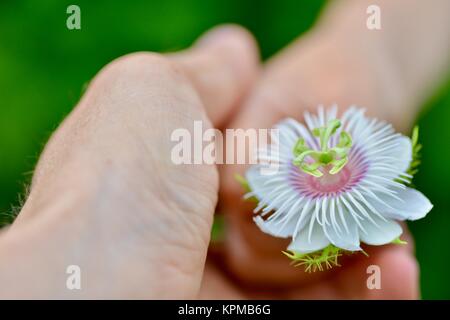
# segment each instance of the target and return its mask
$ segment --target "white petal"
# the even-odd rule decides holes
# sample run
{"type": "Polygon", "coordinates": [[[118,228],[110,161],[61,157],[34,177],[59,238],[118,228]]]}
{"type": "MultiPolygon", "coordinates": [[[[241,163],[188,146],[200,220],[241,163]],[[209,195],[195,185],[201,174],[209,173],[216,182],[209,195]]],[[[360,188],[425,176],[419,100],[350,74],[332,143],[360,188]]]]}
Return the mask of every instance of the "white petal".
{"type": "MultiPolygon", "coordinates": [[[[277,145],[280,154],[284,155],[285,157],[292,158],[293,154],[292,153],[293,147],[300,137],[299,134],[291,124],[289,118],[278,123],[275,127],[275,129],[278,129],[279,137],[279,142],[277,145]]],[[[305,138],[306,142],[309,140],[305,138]]]]}
{"type": "MultiPolygon", "coordinates": [[[[281,123],[287,126],[288,126],[294,130],[297,136],[297,141],[299,138],[303,138],[306,141],[309,146],[315,148],[320,149],[320,145],[317,142],[317,140],[305,126],[294,119],[290,118],[288,118],[281,123]]],[[[290,151],[292,152],[292,147],[290,151]]]]}
{"type": "Polygon", "coordinates": [[[360,137],[361,132],[366,126],[367,120],[364,116],[364,109],[354,108],[356,107],[351,107],[345,111],[342,117],[342,125],[341,129],[347,131],[351,134],[353,139],[357,144],[360,137]]]}
{"type": "Polygon", "coordinates": [[[406,172],[408,169],[412,160],[412,146],[410,138],[405,136],[399,135],[385,144],[379,144],[368,151],[371,152],[384,148],[388,145],[393,146],[387,150],[383,152],[377,153],[377,155],[372,158],[373,162],[373,166],[380,164],[392,168],[395,172],[384,172],[383,176],[396,178],[399,175],[406,172]],[[381,157],[381,159],[377,160],[378,157],[381,157]]]}
{"type": "Polygon", "coordinates": [[[351,251],[356,251],[361,250],[360,245],[358,227],[354,219],[348,211],[344,208],[342,208],[344,214],[343,215],[348,231],[344,228],[344,224],[341,220],[340,215],[336,218],[338,222],[340,222],[341,228],[334,228],[332,223],[323,225],[324,231],[327,237],[331,243],[337,247],[351,251]]]}
{"type": "Polygon", "coordinates": [[[289,208],[282,211],[278,210],[275,214],[268,219],[264,220],[261,216],[254,217],[254,221],[261,230],[266,233],[276,237],[281,237],[283,238],[292,237],[296,229],[297,223],[299,222],[299,228],[302,228],[305,224],[307,219],[303,219],[303,221],[299,221],[302,212],[303,212],[305,216],[308,215],[307,210],[302,209],[309,209],[304,207],[305,204],[302,199],[298,199],[298,200],[290,202],[289,208]]]}
{"type": "Polygon", "coordinates": [[[337,104],[333,104],[331,107],[326,110],[326,116],[327,120],[326,121],[327,123],[331,121],[332,120],[336,119],[337,115],[337,113],[338,109],[337,104]]]}
{"type": "Polygon", "coordinates": [[[287,238],[292,236],[294,231],[297,216],[294,216],[290,218],[288,223],[279,222],[280,219],[265,220],[260,216],[253,217],[255,222],[262,232],[272,235],[276,237],[287,238]]]}
{"type": "MultiPolygon", "coordinates": [[[[254,165],[249,168],[246,173],[246,178],[248,183],[251,190],[256,196],[260,200],[268,196],[271,191],[274,191],[275,187],[281,187],[288,181],[286,175],[284,171],[280,170],[270,175],[262,175],[261,171],[263,167],[262,165],[254,165]],[[275,186],[267,182],[274,180],[279,179],[275,186]]],[[[286,185],[283,189],[288,186],[286,185]]],[[[279,194],[278,192],[275,196],[279,194]]]]}
{"type": "Polygon", "coordinates": [[[409,138],[405,136],[400,136],[398,139],[398,146],[396,150],[395,151],[394,157],[398,159],[396,166],[400,173],[401,172],[406,172],[408,169],[412,160],[412,146],[410,138],[409,138]]]}
{"type": "Polygon", "coordinates": [[[402,234],[402,229],[398,223],[394,221],[390,220],[384,221],[375,215],[371,217],[378,224],[376,225],[368,220],[361,221],[366,233],[360,231],[360,235],[361,241],[367,244],[372,245],[382,245],[387,244],[391,242],[397,238],[402,234]]]}
{"type": "Polygon", "coordinates": [[[406,188],[402,190],[398,190],[397,196],[404,201],[399,201],[399,200],[384,194],[379,195],[379,198],[388,205],[384,205],[379,202],[374,202],[373,204],[376,209],[385,217],[397,220],[417,220],[423,218],[431,210],[433,206],[427,197],[426,197],[420,192],[411,188],[406,188]]]}
{"type": "Polygon", "coordinates": [[[313,227],[310,242],[308,236],[308,228],[306,227],[301,230],[297,236],[295,240],[292,241],[288,248],[288,250],[294,251],[300,253],[308,253],[320,250],[328,246],[330,242],[327,238],[321,226],[315,221],[313,227]]]}

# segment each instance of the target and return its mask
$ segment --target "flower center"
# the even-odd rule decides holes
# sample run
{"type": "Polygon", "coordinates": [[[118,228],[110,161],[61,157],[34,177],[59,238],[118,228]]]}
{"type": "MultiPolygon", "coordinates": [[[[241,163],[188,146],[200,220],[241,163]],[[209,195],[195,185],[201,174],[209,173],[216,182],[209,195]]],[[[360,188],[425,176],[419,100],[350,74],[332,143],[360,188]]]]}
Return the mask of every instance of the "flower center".
{"type": "Polygon", "coordinates": [[[311,189],[319,193],[336,193],[342,190],[347,186],[349,182],[351,177],[351,173],[349,169],[345,167],[337,174],[330,174],[326,169],[322,176],[318,178],[310,175],[307,178],[308,184],[310,185],[311,189]]]}
{"type": "Polygon", "coordinates": [[[307,174],[292,163],[290,164],[289,171],[289,180],[290,184],[300,195],[314,198],[317,197],[329,196],[333,194],[340,194],[352,189],[355,186],[360,183],[367,173],[368,166],[364,152],[356,146],[349,152],[348,159],[349,157],[348,164],[337,173],[333,174],[329,173],[331,164],[319,169],[322,170],[322,175],[319,177],[307,174]]]}
{"type": "Polygon", "coordinates": [[[296,143],[293,149],[294,159],[292,163],[304,172],[312,176],[319,178],[324,175],[324,170],[320,170],[320,168],[326,168],[325,172],[334,175],[341,171],[348,161],[348,153],[352,145],[351,135],[344,131],[341,131],[339,141],[336,146],[329,148],[329,139],[334,135],[341,124],[340,120],[335,119],[328,122],[328,125],[324,127],[315,128],[312,132],[314,136],[319,138],[320,144],[320,150],[315,150],[309,147],[303,138],[300,138],[296,143]]]}

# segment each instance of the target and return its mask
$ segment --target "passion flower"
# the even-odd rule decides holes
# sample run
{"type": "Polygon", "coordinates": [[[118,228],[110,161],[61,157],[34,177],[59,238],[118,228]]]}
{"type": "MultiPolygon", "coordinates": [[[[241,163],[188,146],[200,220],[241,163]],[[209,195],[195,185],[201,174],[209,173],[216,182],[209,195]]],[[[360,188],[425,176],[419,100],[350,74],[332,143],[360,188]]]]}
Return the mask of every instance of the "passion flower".
{"type": "Polygon", "coordinates": [[[363,109],[351,107],[338,119],[336,106],[326,110],[322,107],[318,107],[318,116],[306,112],[304,116],[307,127],[293,119],[282,120],[276,127],[279,131],[267,147],[258,151],[259,163],[247,170],[246,177],[250,191],[246,196],[257,200],[254,220],[262,231],[276,237],[293,238],[285,253],[298,265],[305,265],[308,271],[339,264],[336,259],[344,252],[362,251],[361,243],[378,246],[401,241],[402,228],[397,221],[422,219],[432,208],[432,204],[422,193],[410,187],[412,176],[418,163],[414,158],[420,147],[417,143],[417,130],[412,139],[396,132],[390,123],[366,117],[363,109]],[[261,169],[267,161],[277,162],[279,169],[270,174],[262,174],[261,169]]]}

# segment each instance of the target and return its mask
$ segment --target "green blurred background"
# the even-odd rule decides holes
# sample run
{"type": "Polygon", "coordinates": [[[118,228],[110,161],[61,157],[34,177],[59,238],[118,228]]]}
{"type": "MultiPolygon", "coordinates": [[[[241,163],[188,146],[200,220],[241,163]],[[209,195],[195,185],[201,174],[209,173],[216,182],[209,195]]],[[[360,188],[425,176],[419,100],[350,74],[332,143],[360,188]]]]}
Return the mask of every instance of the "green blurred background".
{"type": "MultiPolygon", "coordinates": [[[[70,111],[79,99],[83,87],[100,68],[116,57],[135,51],[170,51],[184,48],[193,42],[202,32],[219,23],[233,22],[245,26],[256,36],[265,60],[310,27],[324,5],[324,1],[312,0],[246,1],[240,0],[208,1],[195,0],[181,1],[64,1],[13,1],[1,0],[0,5],[0,213],[0,224],[9,223],[12,214],[19,205],[37,158],[50,134],[70,111]],[[66,28],[66,7],[71,4],[80,5],[82,29],[71,31],[66,28]]],[[[448,124],[450,117],[450,81],[446,81],[436,92],[431,92],[419,122],[421,129],[421,140],[424,145],[421,170],[415,179],[415,183],[436,206],[427,218],[410,225],[416,239],[417,253],[421,268],[422,298],[450,299],[450,233],[450,194],[448,184],[450,180],[450,132],[448,124]]]]}

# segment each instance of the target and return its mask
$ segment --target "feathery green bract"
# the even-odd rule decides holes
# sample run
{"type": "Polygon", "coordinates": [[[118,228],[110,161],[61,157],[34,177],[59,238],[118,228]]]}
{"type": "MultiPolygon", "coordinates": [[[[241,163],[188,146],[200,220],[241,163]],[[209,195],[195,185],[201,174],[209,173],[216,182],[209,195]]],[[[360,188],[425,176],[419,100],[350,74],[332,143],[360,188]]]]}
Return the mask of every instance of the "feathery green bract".
{"type": "Polygon", "coordinates": [[[322,271],[326,269],[330,269],[334,266],[340,266],[337,259],[343,254],[344,250],[335,246],[330,244],[330,245],[323,249],[315,252],[304,254],[292,251],[283,251],[283,255],[284,254],[291,259],[294,266],[304,266],[306,272],[311,272],[322,271]]]}
{"type": "Polygon", "coordinates": [[[409,167],[407,171],[405,172],[413,177],[409,177],[408,177],[401,175],[400,178],[402,179],[395,179],[395,182],[396,181],[410,187],[414,187],[412,180],[414,175],[418,172],[418,168],[421,162],[420,158],[421,156],[420,152],[422,148],[422,145],[418,142],[419,136],[419,127],[415,126],[412,132],[411,140],[412,150],[412,159],[409,167]]]}

